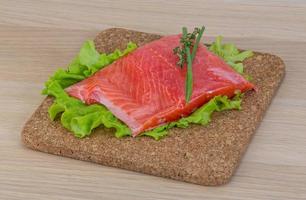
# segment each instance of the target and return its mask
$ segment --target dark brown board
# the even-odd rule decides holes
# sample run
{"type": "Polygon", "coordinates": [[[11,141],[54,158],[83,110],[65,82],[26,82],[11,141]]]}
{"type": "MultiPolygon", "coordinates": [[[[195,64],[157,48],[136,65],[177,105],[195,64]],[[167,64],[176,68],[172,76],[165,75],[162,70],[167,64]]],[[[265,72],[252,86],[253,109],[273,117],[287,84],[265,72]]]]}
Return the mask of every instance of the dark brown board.
{"type": "MultiPolygon", "coordinates": [[[[285,73],[285,67],[283,61],[278,57],[270,54],[256,53],[253,57],[244,61],[247,73],[253,77],[252,81],[257,87],[257,92],[251,91],[245,94],[241,111],[226,111],[213,114],[212,122],[207,126],[193,125],[186,129],[174,128],[170,131],[168,136],[159,141],[144,137],[116,139],[113,135],[113,130],[98,127],[91,136],[84,139],[77,139],[57,121],[53,122],[49,119],[47,111],[52,102],[52,98],[46,98],[27,122],[22,132],[22,139],[27,147],[40,151],[63,156],[97,163],[108,166],[116,167],[139,172],[198,184],[205,185],[219,185],[228,182],[235,170],[252,137],[280,84],[285,73]]],[[[116,48],[122,49],[126,47],[127,42],[132,41],[141,45],[161,37],[158,35],[117,28],[102,31],[95,39],[96,48],[100,52],[110,53],[116,48]]]]}

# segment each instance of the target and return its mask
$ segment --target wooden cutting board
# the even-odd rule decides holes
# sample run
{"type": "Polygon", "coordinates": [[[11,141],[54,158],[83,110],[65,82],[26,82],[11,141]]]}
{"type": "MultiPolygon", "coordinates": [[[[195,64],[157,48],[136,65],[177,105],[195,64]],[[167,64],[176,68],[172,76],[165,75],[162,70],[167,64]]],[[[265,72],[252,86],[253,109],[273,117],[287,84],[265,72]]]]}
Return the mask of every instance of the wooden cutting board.
{"type": "MultiPolygon", "coordinates": [[[[63,156],[97,163],[105,165],[173,179],[204,185],[219,185],[228,182],[233,174],[239,162],[267,109],[285,74],[285,67],[283,62],[279,57],[264,53],[256,53],[253,57],[244,61],[246,72],[253,78],[252,82],[257,86],[257,91],[249,91],[244,97],[241,111],[226,111],[214,114],[211,123],[207,126],[193,125],[186,129],[173,128],[165,138],[159,141],[146,137],[116,139],[113,135],[113,130],[98,127],[91,136],[84,139],[77,139],[65,129],[61,125],[59,121],[52,122],[48,116],[47,110],[53,101],[51,97],[46,98],[27,122],[22,132],[22,140],[28,147],[36,150],[63,156]]],[[[158,35],[117,28],[102,31],[95,39],[96,48],[100,52],[110,53],[117,48],[122,49],[126,47],[127,42],[132,41],[140,45],[162,37],[158,35]]]]}

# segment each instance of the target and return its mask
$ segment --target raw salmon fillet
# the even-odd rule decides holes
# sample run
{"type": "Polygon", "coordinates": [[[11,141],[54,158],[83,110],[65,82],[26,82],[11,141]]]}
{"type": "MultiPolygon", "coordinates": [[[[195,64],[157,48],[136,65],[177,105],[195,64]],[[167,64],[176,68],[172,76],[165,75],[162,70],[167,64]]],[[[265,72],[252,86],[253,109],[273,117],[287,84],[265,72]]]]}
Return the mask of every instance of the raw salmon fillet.
{"type": "Polygon", "coordinates": [[[134,136],[168,122],[176,120],[183,116],[187,116],[197,108],[201,106],[215,96],[220,95],[226,95],[231,98],[237,89],[244,92],[253,88],[254,86],[237,73],[220,58],[207,50],[205,46],[200,43],[193,64],[193,91],[191,99],[187,104],[185,100],[185,88],[186,66],[182,69],[176,65],[178,58],[173,52],[173,48],[179,45],[180,35],[173,35],[164,37],[140,47],[133,52],[95,73],[94,75],[66,89],[69,95],[79,99],[88,104],[100,103],[104,105],[119,119],[129,126],[134,136]]]}

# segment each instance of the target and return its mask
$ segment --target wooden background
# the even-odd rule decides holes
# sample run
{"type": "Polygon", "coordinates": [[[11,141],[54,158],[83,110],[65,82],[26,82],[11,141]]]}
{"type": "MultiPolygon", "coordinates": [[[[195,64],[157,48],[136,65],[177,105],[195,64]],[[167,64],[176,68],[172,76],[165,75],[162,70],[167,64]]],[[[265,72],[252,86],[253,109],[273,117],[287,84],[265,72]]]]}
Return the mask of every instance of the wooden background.
{"type": "Polygon", "coordinates": [[[301,0],[265,1],[254,1],[230,0],[224,1],[188,0],[164,1],[160,0],[138,1],[58,0],[22,1],[0,0],[0,199],[63,199],[67,200],[92,199],[231,199],[306,199],[306,2],[301,0]],[[241,48],[274,53],[282,57],[287,65],[287,75],[277,95],[267,113],[235,175],[229,184],[219,187],[205,187],[136,173],[36,152],[27,149],[20,143],[20,131],[25,121],[44,98],[40,94],[44,81],[59,67],[63,67],[71,60],[85,40],[93,37],[100,31],[109,27],[123,27],[150,32],[167,34],[179,32],[182,25],[197,26],[206,24],[205,40],[209,41],[218,34],[224,35],[227,41],[235,42],[241,48]]]}

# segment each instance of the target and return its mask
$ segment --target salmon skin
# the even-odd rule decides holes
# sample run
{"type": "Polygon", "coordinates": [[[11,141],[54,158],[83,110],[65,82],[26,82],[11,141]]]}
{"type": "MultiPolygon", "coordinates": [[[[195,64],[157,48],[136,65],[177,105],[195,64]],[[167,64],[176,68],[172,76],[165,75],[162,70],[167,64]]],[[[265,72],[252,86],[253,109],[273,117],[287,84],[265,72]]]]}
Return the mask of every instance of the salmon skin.
{"type": "Polygon", "coordinates": [[[180,35],[171,35],[152,42],[140,47],[131,53],[97,72],[92,76],[82,81],[71,86],[66,89],[69,95],[79,99],[87,104],[92,104],[99,103],[105,106],[118,118],[126,124],[132,131],[132,135],[135,136],[145,131],[188,115],[215,96],[220,95],[225,95],[232,98],[237,90],[244,92],[255,87],[245,79],[237,73],[220,58],[209,51],[203,44],[199,44],[192,66],[193,74],[193,92],[188,104],[185,100],[185,89],[186,65],[182,69],[175,64],[178,62],[178,56],[174,55],[173,48],[179,46],[180,39],[180,35]]]}

